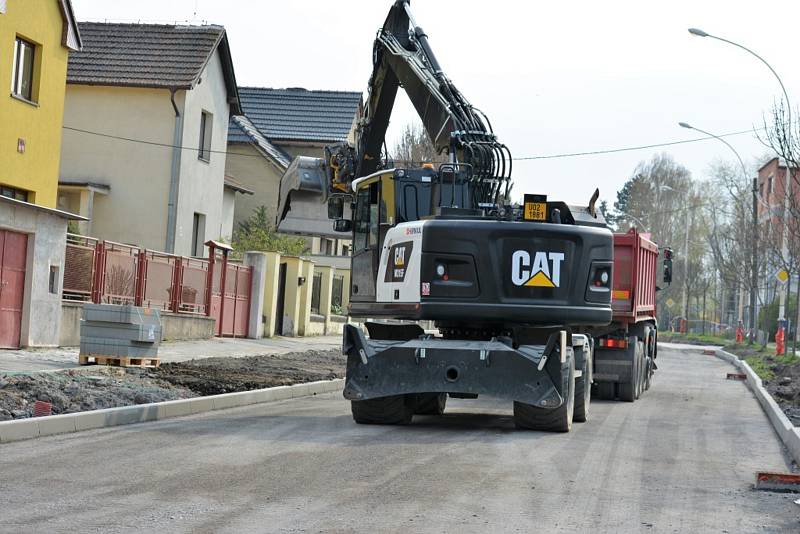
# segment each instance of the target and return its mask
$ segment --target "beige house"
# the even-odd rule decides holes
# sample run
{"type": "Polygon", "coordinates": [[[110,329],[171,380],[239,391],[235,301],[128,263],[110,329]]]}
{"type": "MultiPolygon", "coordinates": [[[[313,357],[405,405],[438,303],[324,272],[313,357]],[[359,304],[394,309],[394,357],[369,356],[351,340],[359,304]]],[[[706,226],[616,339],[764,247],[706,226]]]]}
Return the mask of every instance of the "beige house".
{"type": "Polygon", "coordinates": [[[79,23],[84,49],[69,58],[58,201],[59,208],[86,216],[91,220],[80,224],[81,234],[183,255],[205,255],[204,241],[231,237],[235,211],[233,199],[251,191],[234,178],[225,180],[227,138],[230,117],[241,113],[232,60],[226,34],[222,26],[79,23]]]}
{"type": "MultiPolygon", "coordinates": [[[[363,102],[361,92],[320,91],[298,88],[280,89],[249,87],[238,87],[243,115],[232,117],[228,133],[228,155],[225,173],[255,193],[251,196],[237,198],[234,219],[236,223],[245,220],[260,206],[266,206],[270,220],[274,220],[277,209],[280,178],[291,162],[298,155],[322,157],[325,146],[346,140],[353,141],[355,128],[362,114],[363,102]]],[[[349,256],[349,240],[314,237],[309,242],[311,255],[349,256]]],[[[343,258],[334,265],[344,267],[348,264],[343,258]]]]}

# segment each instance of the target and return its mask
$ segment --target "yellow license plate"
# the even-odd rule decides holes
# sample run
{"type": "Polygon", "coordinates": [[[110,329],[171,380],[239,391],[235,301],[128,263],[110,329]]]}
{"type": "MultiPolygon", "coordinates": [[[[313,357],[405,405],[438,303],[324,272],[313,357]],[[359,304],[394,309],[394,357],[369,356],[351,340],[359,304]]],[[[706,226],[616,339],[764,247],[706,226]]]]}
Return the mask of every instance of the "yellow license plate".
{"type": "Polygon", "coordinates": [[[542,221],[546,220],[547,205],[546,202],[526,202],[524,208],[524,220],[542,221]]]}

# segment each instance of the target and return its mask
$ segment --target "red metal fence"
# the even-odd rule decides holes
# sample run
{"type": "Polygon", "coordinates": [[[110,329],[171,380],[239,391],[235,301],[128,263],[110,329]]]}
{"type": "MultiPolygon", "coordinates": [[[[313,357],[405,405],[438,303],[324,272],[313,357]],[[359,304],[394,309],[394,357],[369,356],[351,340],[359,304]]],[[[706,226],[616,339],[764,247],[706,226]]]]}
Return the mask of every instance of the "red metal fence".
{"type": "Polygon", "coordinates": [[[108,241],[68,234],[62,296],[64,300],[144,306],[174,313],[204,315],[216,318],[216,335],[238,337],[247,335],[252,279],[252,268],[236,264],[228,260],[227,251],[210,247],[210,259],[191,258],[157,252],[108,241]],[[226,288],[223,297],[220,287],[226,288]]]}

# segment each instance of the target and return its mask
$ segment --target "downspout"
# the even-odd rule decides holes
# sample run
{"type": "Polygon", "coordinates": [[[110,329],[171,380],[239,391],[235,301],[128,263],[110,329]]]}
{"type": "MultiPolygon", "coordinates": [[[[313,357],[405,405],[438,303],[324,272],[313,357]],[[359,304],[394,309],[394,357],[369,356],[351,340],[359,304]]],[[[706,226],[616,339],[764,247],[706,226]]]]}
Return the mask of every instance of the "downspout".
{"type": "Polygon", "coordinates": [[[177,224],[177,205],[179,190],[182,136],[183,132],[183,117],[175,101],[175,96],[177,89],[173,88],[170,91],[170,98],[175,114],[172,161],[168,205],[168,214],[165,251],[169,253],[174,253],[177,224]]]}

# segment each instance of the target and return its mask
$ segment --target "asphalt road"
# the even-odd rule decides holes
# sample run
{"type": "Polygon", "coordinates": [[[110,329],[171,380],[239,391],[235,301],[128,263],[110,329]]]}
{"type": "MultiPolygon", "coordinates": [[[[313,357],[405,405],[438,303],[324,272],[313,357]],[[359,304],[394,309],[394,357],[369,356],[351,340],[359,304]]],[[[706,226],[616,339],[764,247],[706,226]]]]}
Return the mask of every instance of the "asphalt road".
{"type": "Polygon", "coordinates": [[[787,460],[777,438],[753,396],[742,383],[724,380],[731,367],[715,358],[684,350],[661,350],[654,387],[637,403],[596,402],[589,423],[576,425],[569,435],[514,431],[509,405],[488,400],[449,402],[445,417],[419,417],[408,427],[355,426],[347,404],[338,394],[300,399],[159,422],[0,445],[0,532],[183,532],[354,532],[705,532],[800,532],[800,507],[792,502],[799,496],[752,491],[755,470],[787,470],[787,460]]]}

